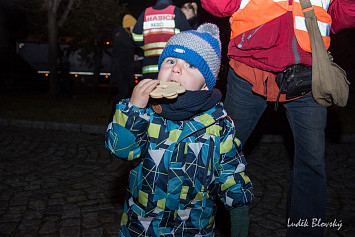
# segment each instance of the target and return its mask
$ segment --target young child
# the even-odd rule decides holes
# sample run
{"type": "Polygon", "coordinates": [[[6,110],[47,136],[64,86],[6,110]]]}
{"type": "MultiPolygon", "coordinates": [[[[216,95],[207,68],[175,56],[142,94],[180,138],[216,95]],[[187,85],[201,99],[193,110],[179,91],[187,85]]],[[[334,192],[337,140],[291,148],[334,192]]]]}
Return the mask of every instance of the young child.
{"type": "Polygon", "coordinates": [[[221,46],[218,26],[206,22],[195,31],[186,31],[175,35],[170,38],[160,57],[158,80],[144,79],[134,88],[131,99],[122,100],[118,105],[113,120],[108,127],[106,135],[106,147],[114,154],[123,159],[130,160],[141,159],[140,164],[130,172],[129,182],[119,236],[214,236],[216,206],[215,202],[217,197],[221,199],[227,209],[247,205],[253,198],[251,181],[244,173],[246,162],[241,150],[241,143],[234,135],[234,124],[227,115],[220,100],[222,94],[214,88],[221,62],[221,46]],[[155,105],[151,106],[150,92],[158,85],[159,81],[175,81],[186,89],[185,93],[172,100],[155,100],[155,105]]]}

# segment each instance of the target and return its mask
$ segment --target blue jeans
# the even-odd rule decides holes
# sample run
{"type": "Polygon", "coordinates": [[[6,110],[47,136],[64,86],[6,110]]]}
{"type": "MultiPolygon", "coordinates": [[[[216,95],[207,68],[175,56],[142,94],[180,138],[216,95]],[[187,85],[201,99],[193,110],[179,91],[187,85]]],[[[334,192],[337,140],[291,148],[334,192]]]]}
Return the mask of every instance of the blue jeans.
{"type": "MultiPolygon", "coordinates": [[[[323,236],[323,229],[312,225],[312,220],[320,220],[324,222],[326,201],[326,178],[324,157],[325,149],[325,132],[327,112],[327,108],[316,103],[312,97],[312,93],[305,96],[289,102],[282,103],[286,110],[286,115],[292,131],[295,149],[292,172],[291,171],[288,201],[288,218],[286,223],[288,236],[323,236]],[[298,223],[309,227],[294,227],[298,223]]],[[[236,135],[244,145],[268,105],[265,98],[252,92],[252,86],[249,82],[238,76],[230,67],[228,77],[227,91],[225,101],[225,107],[229,115],[234,121],[236,128],[236,135]]]]}

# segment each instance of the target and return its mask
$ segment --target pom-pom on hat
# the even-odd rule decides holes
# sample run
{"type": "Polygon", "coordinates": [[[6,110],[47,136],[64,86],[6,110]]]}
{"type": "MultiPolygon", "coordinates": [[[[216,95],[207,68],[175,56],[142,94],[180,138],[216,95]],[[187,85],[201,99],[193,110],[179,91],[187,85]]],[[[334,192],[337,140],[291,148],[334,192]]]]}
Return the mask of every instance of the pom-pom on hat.
{"type": "Polygon", "coordinates": [[[221,62],[221,45],[219,33],[219,28],[214,24],[210,23],[206,23],[199,26],[196,30],[184,31],[173,36],[169,39],[161,55],[160,56],[158,66],[159,70],[164,59],[168,57],[174,57],[182,59],[197,67],[204,77],[207,85],[210,91],[215,85],[219,71],[221,62]]]}
{"type": "Polygon", "coordinates": [[[125,15],[124,15],[122,23],[122,26],[125,28],[130,28],[130,27],[135,25],[137,21],[132,15],[128,14],[127,14],[125,15]]]}

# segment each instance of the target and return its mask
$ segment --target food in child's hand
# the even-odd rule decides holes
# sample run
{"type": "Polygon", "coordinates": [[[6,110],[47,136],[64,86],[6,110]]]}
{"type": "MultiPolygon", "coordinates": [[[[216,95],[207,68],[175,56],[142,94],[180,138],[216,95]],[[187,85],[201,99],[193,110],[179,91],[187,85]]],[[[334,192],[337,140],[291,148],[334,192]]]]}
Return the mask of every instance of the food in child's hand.
{"type": "Polygon", "coordinates": [[[185,92],[185,88],[184,88],[177,83],[175,82],[169,81],[171,82],[160,81],[160,83],[150,94],[151,97],[157,99],[165,97],[165,98],[170,99],[176,98],[178,95],[185,92]]]}

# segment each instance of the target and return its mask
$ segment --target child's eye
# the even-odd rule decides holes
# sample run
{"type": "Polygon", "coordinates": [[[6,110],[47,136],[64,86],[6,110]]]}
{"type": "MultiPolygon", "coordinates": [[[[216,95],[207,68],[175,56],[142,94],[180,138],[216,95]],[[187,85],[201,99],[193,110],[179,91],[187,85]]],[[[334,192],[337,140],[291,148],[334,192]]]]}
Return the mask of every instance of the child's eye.
{"type": "Polygon", "coordinates": [[[170,64],[175,64],[175,61],[172,59],[167,59],[167,63],[170,64]]]}
{"type": "Polygon", "coordinates": [[[187,67],[191,69],[197,68],[195,66],[189,63],[187,63],[187,67]]]}

